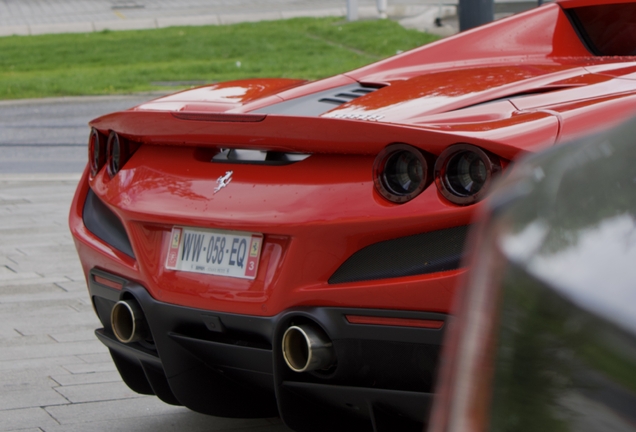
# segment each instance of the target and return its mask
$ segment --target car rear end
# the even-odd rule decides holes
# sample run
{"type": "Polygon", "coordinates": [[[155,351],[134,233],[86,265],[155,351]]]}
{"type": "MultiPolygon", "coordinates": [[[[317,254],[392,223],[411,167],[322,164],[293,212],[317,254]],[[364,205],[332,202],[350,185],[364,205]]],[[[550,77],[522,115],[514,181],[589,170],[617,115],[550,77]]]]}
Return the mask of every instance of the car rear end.
{"type": "MultiPolygon", "coordinates": [[[[208,414],[233,417],[281,416],[295,430],[373,429],[373,422],[399,422],[417,429],[429,403],[440,343],[456,279],[463,271],[459,265],[472,208],[449,203],[434,185],[433,165],[422,158],[427,174],[417,173],[425,185],[414,200],[404,203],[388,201],[377,186],[379,172],[428,155],[416,147],[399,145],[389,152],[388,168],[379,156],[385,134],[414,134],[394,127],[330,119],[314,119],[304,126],[330,145],[308,141],[291,147],[281,138],[263,136],[258,148],[238,148],[219,132],[191,139],[211,141],[191,146],[189,138],[133,135],[112,130],[116,127],[127,132],[125,116],[96,121],[91,139],[92,161],[81,180],[69,219],[95,308],[103,326],[95,333],[108,348],[125,382],[134,390],[208,414]],[[319,130],[352,122],[351,135],[376,125],[377,139],[363,146],[347,135],[339,138],[350,147],[338,147],[337,128],[318,136],[319,130]]],[[[182,119],[169,114],[172,126],[185,125],[189,131],[225,127],[230,122],[182,119]]],[[[264,134],[285,118],[238,123],[249,137],[264,134]]],[[[410,175],[404,166],[388,185],[400,189],[400,176],[410,175]]],[[[130,112],[131,124],[144,124],[139,112],[130,112]]],[[[145,120],[162,125],[155,113],[143,113],[145,120]]],[[[440,149],[453,138],[441,136],[437,139],[440,149]]]]}

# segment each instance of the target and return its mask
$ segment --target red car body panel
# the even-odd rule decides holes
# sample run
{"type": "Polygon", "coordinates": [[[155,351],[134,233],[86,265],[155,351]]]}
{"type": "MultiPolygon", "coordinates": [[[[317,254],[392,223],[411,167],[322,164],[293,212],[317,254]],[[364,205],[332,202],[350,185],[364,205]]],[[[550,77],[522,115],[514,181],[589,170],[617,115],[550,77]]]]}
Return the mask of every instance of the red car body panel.
{"type": "MultiPolygon", "coordinates": [[[[298,320],[318,320],[322,312],[345,311],[331,324],[320,323],[336,344],[357,343],[352,336],[334,336],[334,332],[355,332],[364,342],[381,333],[384,343],[417,341],[411,321],[442,323],[451,309],[456,281],[465,270],[456,265],[428,272],[425,261],[415,273],[405,267],[381,277],[372,276],[374,263],[356,271],[369,274],[350,280],[333,277],[354,258],[373,252],[380,265],[384,256],[399,265],[399,251],[381,248],[412,241],[422,234],[443,235],[469,224],[479,205],[457,205],[446,199],[432,180],[416,198],[401,204],[389,201],[377,190],[374,163],[388,146],[398,143],[420,150],[431,166],[456,144],[469,144],[490,154],[503,169],[516,158],[620,122],[636,109],[636,57],[592,56],[571,24],[567,9],[598,3],[575,0],[543,6],[350,72],[312,83],[286,79],[241,80],[188,90],[96,119],[90,123],[98,137],[118,136],[132,150],[129,158],[115,174],[108,167],[85,171],[72,204],[70,226],[105,333],[97,334],[109,346],[126,382],[137,391],[155,393],[164,400],[216,415],[244,416],[263,415],[264,411],[241,411],[226,392],[227,408],[216,410],[204,401],[217,396],[192,392],[184,377],[188,356],[173,358],[181,347],[201,349],[215,359],[203,358],[228,374],[246,370],[199,347],[214,340],[202,342],[176,335],[183,321],[164,330],[165,347],[152,356],[158,376],[144,370],[151,388],[132,377],[150,356],[143,346],[135,353],[109,335],[108,312],[116,300],[143,295],[145,311],[171,306],[170,315],[211,313],[236,339],[252,332],[271,345],[264,358],[275,366],[233,379],[275,389],[279,412],[293,429],[338,430],[378,416],[376,404],[370,402],[352,421],[333,424],[322,418],[311,427],[293,413],[302,411],[287,391],[327,394],[323,387],[311,387],[319,377],[280,370],[280,328],[298,320]],[[264,234],[257,276],[253,280],[172,270],[165,266],[174,226],[209,228],[264,234]],[[303,160],[286,164],[214,162],[224,148],[311,155],[303,160]],[[132,248],[127,252],[87,226],[86,213],[94,206],[117,224],[132,248]],[[108,301],[100,299],[100,282],[111,279],[108,301]],[[369,320],[347,321],[351,315],[375,317],[369,320]],[[221,184],[221,179],[230,172],[232,183],[221,184]],[[328,105],[343,94],[350,99],[328,105]]],[[[412,391],[411,384],[378,384],[383,374],[353,384],[349,379],[361,366],[341,355],[332,383],[380,391],[412,391]]],[[[403,253],[409,260],[432,252],[415,244],[403,253]]],[[[441,330],[428,328],[422,333],[432,346],[439,344],[441,330]]],[[[430,384],[435,355],[427,352],[426,386],[430,384]]],[[[418,407],[404,415],[412,419],[418,407]]],[[[390,404],[392,395],[379,404],[390,404]]]]}

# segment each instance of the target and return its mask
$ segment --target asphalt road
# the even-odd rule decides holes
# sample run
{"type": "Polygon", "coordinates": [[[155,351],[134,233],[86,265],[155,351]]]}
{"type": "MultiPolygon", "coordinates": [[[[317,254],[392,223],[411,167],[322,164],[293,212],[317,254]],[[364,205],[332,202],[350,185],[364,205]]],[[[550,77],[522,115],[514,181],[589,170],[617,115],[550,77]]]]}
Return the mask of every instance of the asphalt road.
{"type": "Polygon", "coordinates": [[[105,114],[131,107],[153,98],[156,95],[134,95],[126,96],[79,97],[0,102],[0,174],[54,173],[78,173],[82,171],[87,161],[87,143],[89,131],[88,122],[92,119],[105,114]]]}

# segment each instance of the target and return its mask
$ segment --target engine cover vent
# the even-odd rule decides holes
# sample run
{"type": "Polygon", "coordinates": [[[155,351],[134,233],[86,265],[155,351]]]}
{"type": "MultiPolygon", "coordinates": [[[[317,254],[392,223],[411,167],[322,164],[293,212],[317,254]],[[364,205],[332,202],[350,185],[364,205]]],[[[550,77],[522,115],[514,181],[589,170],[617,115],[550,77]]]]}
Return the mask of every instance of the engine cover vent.
{"type": "Polygon", "coordinates": [[[373,92],[380,87],[372,87],[356,83],[330,89],[325,91],[315,93],[290,100],[274,104],[264,108],[251,112],[254,114],[276,114],[296,116],[315,117],[319,116],[329,111],[335,107],[351,101],[357,98],[373,92]]]}

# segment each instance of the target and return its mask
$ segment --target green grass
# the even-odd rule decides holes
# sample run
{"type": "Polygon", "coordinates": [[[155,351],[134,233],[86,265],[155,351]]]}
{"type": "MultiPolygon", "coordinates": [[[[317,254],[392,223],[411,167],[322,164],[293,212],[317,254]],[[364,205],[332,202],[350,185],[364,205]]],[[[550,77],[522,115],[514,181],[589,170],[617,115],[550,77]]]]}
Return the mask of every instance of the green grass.
{"type": "Polygon", "coordinates": [[[302,19],[240,24],[228,26],[181,27],[153,30],[31,36],[0,37],[0,99],[79,95],[116,94],[156,90],[168,88],[152,84],[157,82],[194,81],[210,82],[257,77],[281,77],[317,79],[347,71],[435,40],[436,36],[405,29],[390,20],[366,21],[348,23],[336,18],[302,19]]]}

